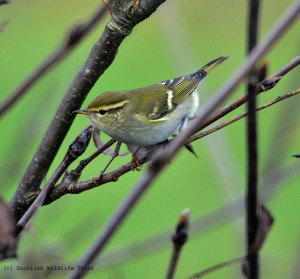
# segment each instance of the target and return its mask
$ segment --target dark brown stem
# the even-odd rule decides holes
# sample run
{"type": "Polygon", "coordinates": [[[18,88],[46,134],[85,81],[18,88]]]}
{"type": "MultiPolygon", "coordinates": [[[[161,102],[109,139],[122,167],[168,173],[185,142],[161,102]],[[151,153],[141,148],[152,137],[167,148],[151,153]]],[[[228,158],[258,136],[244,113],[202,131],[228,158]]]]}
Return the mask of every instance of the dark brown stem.
{"type": "MultiPolygon", "coordinates": [[[[247,182],[246,205],[246,223],[247,241],[248,279],[259,279],[259,250],[252,251],[251,248],[255,239],[256,234],[257,222],[258,194],[258,143],[257,128],[256,105],[256,90],[258,82],[258,72],[256,68],[254,68],[249,76],[247,86],[247,100],[248,98],[247,107],[248,111],[247,124],[247,160],[248,164],[247,169],[247,182]]],[[[249,0],[248,31],[248,54],[254,49],[257,44],[258,38],[259,21],[260,1],[258,0],[249,0]]]]}

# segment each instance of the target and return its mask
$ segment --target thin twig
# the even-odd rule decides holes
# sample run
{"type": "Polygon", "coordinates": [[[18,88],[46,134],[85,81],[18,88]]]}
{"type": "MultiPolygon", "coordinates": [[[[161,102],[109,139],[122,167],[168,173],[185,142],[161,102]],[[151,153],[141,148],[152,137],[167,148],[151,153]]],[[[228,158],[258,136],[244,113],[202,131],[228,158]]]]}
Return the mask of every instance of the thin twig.
{"type": "Polygon", "coordinates": [[[121,146],[122,143],[118,141],[116,145],[116,147],[113,154],[112,155],[109,161],[108,162],[101,171],[99,175],[98,180],[102,180],[101,179],[108,168],[114,160],[115,158],[119,156],[119,153],[121,146]]]}
{"type": "MultiPolygon", "coordinates": [[[[230,119],[219,124],[214,127],[203,132],[201,132],[197,134],[192,137],[194,141],[209,135],[233,123],[243,118],[249,114],[246,111],[235,116],[230,119]]],[[[269,107],[279,102],[287,99],[296,95],[300,93],[300,88],[297,89],[289,93],[282,96],[277,97],[277,98],[266,103],[260,106],[255,111],[259,111],[269,107]]]]}
{"type": "Polygon", "coordinates": [[[283,76],[287,73],[291,71],[293,69],[300,64],[300,56],[297,56],[284,67],[279,70],[269,77],[269,78],[273,78],[281,76],[283,76]]]}
{"type": "Polygon", "coordinates": [[[47,198],[44,204],[49,204],[49,200],[51,200],[51,195],[53,191],[62,195],[69,192],[72,193],[77,193],[81,192],[81,190],[78,186],[76,182],[80,177],[82,172],[87,165],[106,150],[108,148],[117,141],[111,139],[108,143],[104,144],[101,148],[97,149],[94,153],[87,158],[81,161],[77,167],[69,173],[65,175],[62,182],[54,188],[52,187],[48,193],[47,198]]]}
{"type": "Polygon", "coordinates": [[[56,50],[39,66],[28,76],[26,80],[21,83],[15,90],[8,95],[7,99],[3,101],[0,105],[0,117],[2,116],[25,95],[32,86],[39,80],[54,66],[59,62],[61,62],[74,48],[96,25],[103,18],[106,13],[107,9],[107,5],[103,4],[100,8],[91,18],[86,24],[74,24],[69,31],[64,40],[61,46],[56,50]]]}
{"type": "Polygon", "coordinates": [[[221,263],[210,267],[189,277],[187,278],[191,279],[202,278],[206,275],[219,270],[225,267],[226,267],[239,263],[243,263],[246,259],[245,257],[241,257],[239,258],[238,258],[227,261],[221,263]]]}
{"type": "MultiPolygon", "coordinates": [[[[269,33],[265,40],[252,51],[246,61],[233,77],[221,88],[213,99],[204,107],[202,111],[191,124],[176,137],[167,148],[161,151],[157,151],[147,170],[131,192],[116,211],[95,242],[79,262],[78,265],[83,266],[89,266],[101,252],[109,240],[111,239],[130,212],[146,191],[175,155],[181,147],[185,145],[190,136],[197,132],[203,121],[207,116],[211,114],[216,107],[233,92],[233,91],[251,71],[255,65],[266,53],[296,19],[300,11],[300,2],[297,1],[287,9],[284,15],[269,33]]],[[[72,274],[71,278],[81,278],[85,271],[77,271],[72,274]]]]}
{"type": "MultiPolygon", "coordinates": [[[[67,184],[66,181],[68,181],[73,182],[78,180],[81,175],[82,172],[89,163],[90,163],[101,154],[105,152],[104,151],[116,142],[116,141],[112,139],[103,145],[99,148],[91,155],[87,158],[83,160],[81,160],[79,164],[75,169],[71,171],[69,175],[66,176],[62,184],[67,184]]],[[[67,185],[63,186],[66,187],[66,186],[67,185]]]]}
{"type": "Polygon", "coordinates": [[[132,7],[133,4],[131,0],[116,0],[111,4],[112,14],[103,33],[92,49],[88,58],[77,74],[69,88],[56,113],[46,133],[26,171],[10,203],[11,211],[17,221],[28,208],[32,201],[29,197],[33,196],[41,184],[74,120],[75,116],[72,112],[79,109],[91,89],[99,78],[112,63],[122,42],[130,33],[135,26],[150,16],[165,0],[155,0],[151,1],[143,0],[139,0],[139,6],[132,7]]]}

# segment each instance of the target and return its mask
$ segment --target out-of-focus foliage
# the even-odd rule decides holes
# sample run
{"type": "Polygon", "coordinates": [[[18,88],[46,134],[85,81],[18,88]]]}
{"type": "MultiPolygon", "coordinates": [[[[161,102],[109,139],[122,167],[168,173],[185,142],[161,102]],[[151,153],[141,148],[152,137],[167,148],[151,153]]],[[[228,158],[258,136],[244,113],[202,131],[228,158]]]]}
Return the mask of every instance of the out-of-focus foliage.
{"type": "MultiPolygon", "coordinates": [[[[124,41],[114,62],[97,83],[86,100],[85,106],[101,92],[142,87],[159,81],[193,72],[209,61],[221,55],[229,55],[230,59],[207,77],[200,90],[202,103],[206,102],[214,93],[238,68],[245,56],[246,23],[247,13],[246,1],[230,1],[168,0],[150,18],[135,28],[131,35],[124,41]]],[[[245,187],[245,124],[243,120],[193,144],[199,160],[183,149],[135,209],[99,259],[114,250],[146,239],[168,229],[171,234],[178,215],[187,207],[191,209],[192,228],[194,220],[242,197],[245,187]]],[[[88,248],[142,173],[133,172],[122,177],[115,185],[111,183],[79,195],[69,195],[42,209],[32,223],[32,229],[21,236],[18,260],[8,260],[0,264],[0,274],[6,278],[41,278],[41,271],[17,271],[16,266],[42,266],[45,270],[48,264],[67,266],[78,260],[88,248]],[[4,266],[13,266],[13,271],[4,271],[4,266]]],[[[99,6],[101,2],[92,0],[82,1],[75,0],[59,1],[15,0],[11,4],[0,7],[0,23],[7,22],[0,35],[0,69],[1,91],[0,100],[4,100],[6,96],[58,46],[67,30],[75,21],[87,19],[99,6]]],[[[70,83],[85,60],[93,44],[100,35],[104,26],[103,22],[72,54],[35,85],[21,101],[1,119],[0,171],[1,179],[1,195],[8,201],[13,194],[70,83]]],[[[277,186],[278,178],[270,184],[278,187],[266,203],[275,218],[275,223],[261,253],[262,278],[289,278],[295,263],[296,248],[299,243],[299,171],[290,175],[277,186]]],[[[295,164],[296,160],[290,156],[300,151],[299,109],[300,97],[297,96],[259,113],[259,135],[260,181],[263,189],[266,176],[295,164]]],[[[221,225],[203,233],[193,232],[183,250],[177,272],[178,278],[183,278],[212,265],[244,254],[244,217],[240,209],[240,218],[226,222],[219,220],[221,225]]],[[[139,278],[161,278],[165,275],[171,252],[171,241],[153,253],[147,254],[140,250],[140,255],[128,262],[89,273],[88,278],[139,278]]],[[[276,45],[266,58],[270,63],[270,73],[274,72],[299,54],[300,42],[298,21],[276,45]]],[[[269,1],[263,1],[261,16],[261,38],[265,34],[292,1],[269,1]]],[[[300,67],[290,73],[272,90],[259,98],[259,104],[300,87],[299,78],[300,67]]],[[[46,178],[54,171],[71,141],[89,122],[85,117],[78,117],[72,127],[56,160],[46,178]]],[[[211,275],[206,278],[242,278],[238,265],[211,275]]],[[[84,172],[83,180],[97,175],[109,157],[101,157],[84,172]]],[[[118,166],[128,161],[131,157],[117,158],[111,168],[118,166]]],[[[52,273],[51,278],[65,278],[65,272],[52,273]]],[[[230,100],[242,95],[245,89],[241,87],[230,100]]],[[[91,145],[86,154],[92,153],[96,149],[91,145]]]]}

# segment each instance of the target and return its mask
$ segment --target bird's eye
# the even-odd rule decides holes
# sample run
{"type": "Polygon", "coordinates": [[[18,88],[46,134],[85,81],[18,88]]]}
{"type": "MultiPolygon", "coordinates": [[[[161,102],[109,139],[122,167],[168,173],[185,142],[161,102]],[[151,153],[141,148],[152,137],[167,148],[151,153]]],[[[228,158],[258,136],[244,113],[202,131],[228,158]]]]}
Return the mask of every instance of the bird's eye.
{"type": "Polygon", "coordinates": [[[107,112],[107,110],[100,109],[99,112],[100,115],[105,115],[107,112]]]}

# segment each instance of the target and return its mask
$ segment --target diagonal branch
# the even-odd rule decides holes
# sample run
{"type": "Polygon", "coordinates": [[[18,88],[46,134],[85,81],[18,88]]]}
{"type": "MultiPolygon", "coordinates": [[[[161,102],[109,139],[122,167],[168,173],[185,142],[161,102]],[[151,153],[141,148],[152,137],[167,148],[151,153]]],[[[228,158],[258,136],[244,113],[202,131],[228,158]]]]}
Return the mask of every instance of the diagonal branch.
{"type": "Polygon", "coordinates": [[[92,49],[86,61],[71,84],[54,117],[40,145],[28,167],[10,204],[12,212],[17,221],[18,221],[32,202],[32,197],[39,187],[55,157],[64,139],[74,120],[75,116],[71,111],[78,110],[89,92],[99,78],[112,63],[122,42],[130,33],[136,25],[150,16],[165,0],[160,0],[150,1],[144,0],[138,1],[136,6],[136,1],[125,0],[127,1],[115,0],[111,6],[112,15],[105,28],[103,33],[92,49]]]}

